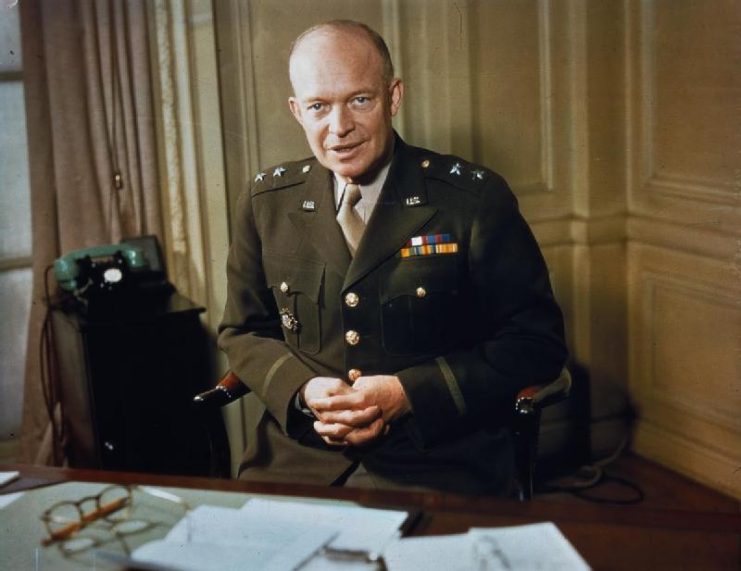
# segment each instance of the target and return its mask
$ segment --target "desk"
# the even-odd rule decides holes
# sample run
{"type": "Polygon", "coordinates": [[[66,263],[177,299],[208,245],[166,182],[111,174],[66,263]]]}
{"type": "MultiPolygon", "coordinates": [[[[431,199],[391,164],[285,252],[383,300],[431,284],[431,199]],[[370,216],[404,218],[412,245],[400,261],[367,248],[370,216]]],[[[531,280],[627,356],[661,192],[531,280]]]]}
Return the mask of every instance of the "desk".
{"type": "MultiPolygon", "coordinates": [[[[21,471],[21,480],[2,489],[4,493],[28,484],[43,485],[67,482],[97,482],[179,487],[195,491],[231,492],[239,494],[261,494],[349,500],[370,507],[385,507],[422,511],[422,516],[410,535],[432,535],[464,532],[474,526],[493,527],[552,520],[594,569],[736,569],[741,565],[741,515],[677,510],[652,510],[634,506],[627,507],[535,501],[524,503],[500,499],[467,497],[448,494],[430,494],[248,482],[191,477],[4,465],[0,469],[21,471]]],[[[39,517],[43,508],[32,501],[35,492],[31,491],[17,502],[26,502],[23,511],[23,522],[10,522],[5,516],[13,506],[0,511],[0,545],[7,546],[12,541],[15,549],[31,551],[25,561],[33,561],[32,554],[44,533],[39,517]]],[[[229,505],[241,496],[208,493],[223,505],[229,505]]],[[[10,568],[5,563],[7,556],[0,547],[0,569],[10,568]]]]}

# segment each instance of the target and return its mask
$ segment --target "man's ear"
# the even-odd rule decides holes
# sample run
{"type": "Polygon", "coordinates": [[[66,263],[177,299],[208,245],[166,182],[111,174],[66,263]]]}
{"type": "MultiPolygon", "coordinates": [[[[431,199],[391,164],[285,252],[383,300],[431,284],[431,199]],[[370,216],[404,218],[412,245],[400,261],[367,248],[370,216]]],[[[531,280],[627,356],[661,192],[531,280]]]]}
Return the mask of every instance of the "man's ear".
{"type": "Polygon", "coordinates": [[[391,83],[389,87],[390,107],[391,117],[396,116],[400,107],[404,92],[404,85],[401,79],[395,78],[391,83]]]}
{"type": "Polygon", "coordinates": [[[293,115],[297,122],[303,126],[303,123],[301,115],[301,111],[299,103],[295,97],[289,97],[288,101],[290,109],[293,115]]]}

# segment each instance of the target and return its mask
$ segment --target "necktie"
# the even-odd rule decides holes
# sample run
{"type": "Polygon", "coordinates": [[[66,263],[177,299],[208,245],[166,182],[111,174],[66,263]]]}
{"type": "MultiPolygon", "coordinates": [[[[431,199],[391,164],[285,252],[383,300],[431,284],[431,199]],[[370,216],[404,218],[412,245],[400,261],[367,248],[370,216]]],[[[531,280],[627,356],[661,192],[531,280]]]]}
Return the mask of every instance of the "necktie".
{"type": "Polygon", "coordinates": [[[359,186],[351,183],[346,185],[341,205],[337,216],[337,220],[342,230],[349,249],[352,255],[354,255],[363,233],[365,226],[363,221],[354,208],[362,197],[359,186]]]}

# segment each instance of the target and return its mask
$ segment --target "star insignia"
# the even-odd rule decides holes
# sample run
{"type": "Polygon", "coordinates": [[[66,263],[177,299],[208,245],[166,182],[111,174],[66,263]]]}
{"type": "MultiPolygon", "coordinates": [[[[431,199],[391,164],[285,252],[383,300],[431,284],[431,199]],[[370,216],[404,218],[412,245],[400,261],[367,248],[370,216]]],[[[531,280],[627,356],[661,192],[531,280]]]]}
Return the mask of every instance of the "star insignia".
{"type": "Polygon", "coordinates": [[[304,173],[308,173],[311,169],[311,165],[306,165],[302,168],[302,172],[304,173]]]}
{"type": "Polygon", "coordinates": [[[285,172],[288,170],[284,167],[280,166],[274,170],[273,175],[275,177],[282,177],[285,172]]]}
{"type": "Polygon", "coordinates": [[[451,168],[449,172],[451,173],[449,174],[461,175],[461,169],[462,165],[459,163],[455,163],[451,168]]]}
{"type": "Polygon", "coordinates": [[[261,172],[255,176],[254,182],[262,182],[265,178],[267,173],[261,172]]]}
{"type": "Polygon", "coordinates": [[[485,172],[482,170],[476,170],[472,171],[472,176],[473,180],[483,180],[484,178],[485,172]]]}

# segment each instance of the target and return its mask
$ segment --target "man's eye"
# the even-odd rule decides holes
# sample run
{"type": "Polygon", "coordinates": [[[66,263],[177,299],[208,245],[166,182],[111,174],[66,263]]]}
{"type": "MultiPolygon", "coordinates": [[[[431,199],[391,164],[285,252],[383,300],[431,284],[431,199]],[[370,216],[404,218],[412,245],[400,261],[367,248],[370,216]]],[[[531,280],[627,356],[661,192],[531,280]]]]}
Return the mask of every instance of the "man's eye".
{"type": "Polygon", "coordinates": [[[309,105],[308,109],[312,111],[319,111],[322,109],[323,105],[320,103],[314,103],[310,105],[309,105]]]}
{"type": "Polygon", "coordinates": [[[368,97],[364,96],[359,96],[355,98],[355,103],[359,105],[363,105],[367,104],[370,100],[368,97]]]}

